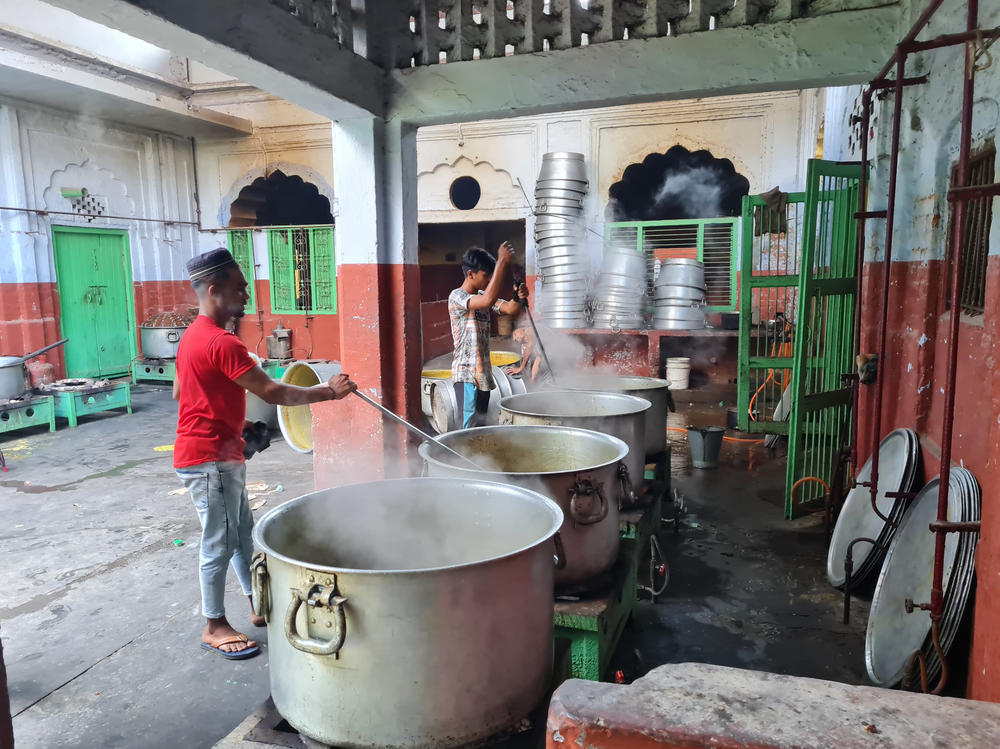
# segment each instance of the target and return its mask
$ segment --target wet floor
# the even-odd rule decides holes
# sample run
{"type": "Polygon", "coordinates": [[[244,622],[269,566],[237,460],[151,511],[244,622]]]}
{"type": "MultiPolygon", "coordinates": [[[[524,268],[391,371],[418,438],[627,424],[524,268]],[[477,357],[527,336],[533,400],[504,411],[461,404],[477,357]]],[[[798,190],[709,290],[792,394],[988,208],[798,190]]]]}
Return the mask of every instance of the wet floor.
{"type": "MultiPolygon", "coordinates": [[[[631,678],[659,664],[695,661],[865,685],[864,637],[868,603],[855,599],[850,625],[842,624],[843,596],[825,581],[826,539],[821,516],[809,516],[791,521],[783,519],[785,452],[783,442],[773,451],[748,435],[729,430],[721,450],[718,469],[697,469],[692,466],[686,426],[725,426],[727,404],[677,404],[680,412],[669,416],[668,440],[671,448],[672,480],[687,504],[676,533],[668,523],[658,535],[671,572],[668,587],[656,603],[642,601],[616,655],[616,666],[631,678]]],[[[671,516],[672,508],[664,507],[664,516],[671,516]]]]}

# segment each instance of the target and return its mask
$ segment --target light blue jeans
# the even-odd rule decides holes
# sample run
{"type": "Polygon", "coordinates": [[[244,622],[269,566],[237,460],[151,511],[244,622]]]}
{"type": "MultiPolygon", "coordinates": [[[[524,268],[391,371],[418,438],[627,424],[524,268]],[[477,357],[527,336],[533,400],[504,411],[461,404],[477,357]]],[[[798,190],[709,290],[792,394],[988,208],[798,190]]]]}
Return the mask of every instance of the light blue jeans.
{"type": "Polygon", "coordinates": [[[251,595],[251,574],[253,517],[249,505],[245,484],[245,463],[208,462],[175,470],[178,476],[188,489],[202,526],[200,553],[200,580],[203,613],[206,618],[220,618],[224,616],[224,599],[227,565],[231,562],[244,595],[251,595]]]}

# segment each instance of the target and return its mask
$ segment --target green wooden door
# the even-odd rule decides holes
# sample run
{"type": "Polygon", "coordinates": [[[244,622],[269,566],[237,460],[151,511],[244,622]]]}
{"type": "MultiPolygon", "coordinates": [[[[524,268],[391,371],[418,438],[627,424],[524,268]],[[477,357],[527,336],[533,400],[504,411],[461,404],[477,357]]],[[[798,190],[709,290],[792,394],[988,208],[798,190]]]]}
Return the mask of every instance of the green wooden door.
{"type": "Polygon", "coordinates": [[[136,353],[130,265],[127,233],[123,231],[66,227],[53,227],[53,244],[60,305],[60,323],[63,337],[69,339],[64,348],[67,376],[96,378],[126,374],[136,353]]]}

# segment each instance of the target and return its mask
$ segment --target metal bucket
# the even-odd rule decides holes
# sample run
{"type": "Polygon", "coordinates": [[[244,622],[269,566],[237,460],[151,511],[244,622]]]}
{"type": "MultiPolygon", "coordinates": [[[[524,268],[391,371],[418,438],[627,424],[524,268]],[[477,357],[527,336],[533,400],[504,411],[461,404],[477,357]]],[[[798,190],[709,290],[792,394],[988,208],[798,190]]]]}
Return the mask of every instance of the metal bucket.
{"type": "Polygon", "coordinates": [[[692,463],[695,468],[706,469],[718,467],[718,460],[721,450],[725,430],[721,427],[688,427],[687,431],[692,463]]]}
{"type": "MultiPolygon", "coordinates": [[[[302,453],[311,453],[313,448],[312,427],[312,414],[310,405],[299,406],[277,406],[278,425],[285,440],[293,450],[302,453]]],[[[328,381],[331,376],[341,373],[341,365],[337,362],[313,361],[296,361],[289,366],[282,377],[282,382],[303,387],[309,387],[328,381]]]]}
{"type": "Polygon", "coordinates": [[[462,430],[441,436],[442,443],[495,472],[471,470],[456,464],[448,454],[424,443],[419,449],[430,476],[453,476],[505,482],[534,489],[559,504],[565,517],[560,533],[565,551],[566,566],[555,574],[556,583],[562,585],[577,584],[609,569],[617,559],[619,544],[619,465],[628,454],[628,446],[620,439],[594,431],[556,426],[499,426],[462,430]]]}
{"type": "Polygon", "coordinates": [[[642,398],[623,394],[560,389],[533,392],[504,398],[500,403],[500,423],[520,425],[556,425],[595,430],[621,439],[629,446],[629,454],[625,461],[631,480],[637,488],[643,483],[645,464],[645,414],[651,407],[650,402],[642,398]]]}
{"type": "Polygon", "coordinates": [[[552,608],[555,537],[564,518],[559,507],[546,497],[520,487],[467,479],[413,478],[366,483],[319,491],[299,497],[267,513],[254,528],[253,540],[260,550],[252,567],[255,604],[267,621],[271,696],[280,714],[303,735],[324,744],[341,747],[443,748],[470,745],[514,726],[537,706],[548,690],[552,667],[552,608]]]}

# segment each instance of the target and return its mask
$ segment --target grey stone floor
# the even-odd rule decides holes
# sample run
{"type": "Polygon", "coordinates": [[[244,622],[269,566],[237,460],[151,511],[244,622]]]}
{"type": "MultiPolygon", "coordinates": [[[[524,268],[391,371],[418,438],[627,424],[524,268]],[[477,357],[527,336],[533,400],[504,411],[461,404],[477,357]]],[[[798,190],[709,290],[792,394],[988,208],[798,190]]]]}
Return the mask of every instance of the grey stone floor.
{"type": "MultiPolygon", "coordinates": [[[[52,747],[208,747],[227,733],[268,696],[268,654],[233,664],[199,648],[202,620],[197,574],[199,524],[188,495],[169,494],[178,488],[170,453],[153,448],[173,443],[177,409],[166,387],[141,384],[133,390],[134,415],[114,411],[82,419],[79,428],[69,429],[60,419],[58,432],[28,430],[7,435],[0,441],[10,471],[0,474],[0,622],[18,747],[37,749],[52,747]]],[[[312,489],[312,456],[295,453],[278,437],[271,447],[248,462],[248,481],[283,486],[284,491],[259,496],[268,500],[255,515],[312,489]]],[[[230,569],[226,608],[235,626],[249,632],[249,608],[230,569]]],[[[253,630],[252,637],[266,641],[264,630],[253,630]]]]}

